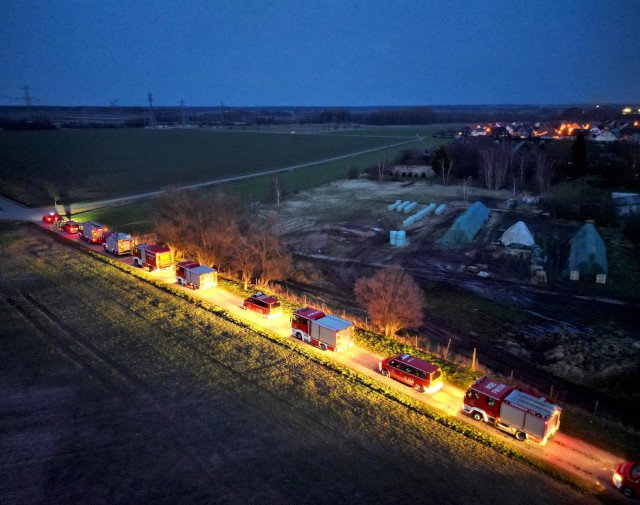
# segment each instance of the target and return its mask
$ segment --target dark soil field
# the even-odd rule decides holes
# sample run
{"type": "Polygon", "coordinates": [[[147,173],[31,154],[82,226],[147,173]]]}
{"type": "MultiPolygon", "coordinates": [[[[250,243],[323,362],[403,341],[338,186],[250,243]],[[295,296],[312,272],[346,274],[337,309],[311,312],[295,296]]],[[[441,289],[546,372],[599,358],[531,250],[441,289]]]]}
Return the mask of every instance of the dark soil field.
{"type": "Polygon", "coordinates": [[[492,504],[560,504],[595,503],[591,499],[516,461],[454,433],[447,428],[282,347],[113,268],[28,227],[0,225],[0,253],[4,259],[0,280],[0,498],[2,504],[225,503],[385,503],[492,504]]]}
{"type": "Polygon", "coordinates": [[[467,204],[462,198],[462,188],[430,182],[395,182],[345,181],[306,192],[303,198],[289,200],[279,212],[282,229],[298,259],[298,288],[306,283],[322,289],[325,297],[356,311],[351,295],[355,280],[381,266],[396,263],[403,265],[421,284],[425,293],[425,320],[420,332],[421,346],[440,353],[447,347],[468,363],[475,348],[481,366],[506,377],[512,377],[554,398],[638,428],[638,417],[629,405],[637,402],[640,389],[640,272],[634,250],[624,239],[619,228],[599,229],[607,248],[609,275],[605,285],[589,280],[571,281],[562,275],[568,253],[567,242],[584,223],[542,219],[533,205],[509,210],[504,203],[511,194],[474,188],[467,204]],[[470,203],[479,200],[492,210],[490,219],[469,246],[449,249],[436,243],[470,203]],[[547,284],[533,283],[531,251],[494,246],[505,230],[518,221],[524,221],[545,252],[547,284]],[[399,249],[389,246],[389,230],[398,230],[407,215],[386,210],[397,199],[429,203],[448,203],[444,215],[426,217],[407,228],[407,246],[399,249]],[[488,279],[469,272],[467,267],[480,265],[487,269],[488,279]]]}

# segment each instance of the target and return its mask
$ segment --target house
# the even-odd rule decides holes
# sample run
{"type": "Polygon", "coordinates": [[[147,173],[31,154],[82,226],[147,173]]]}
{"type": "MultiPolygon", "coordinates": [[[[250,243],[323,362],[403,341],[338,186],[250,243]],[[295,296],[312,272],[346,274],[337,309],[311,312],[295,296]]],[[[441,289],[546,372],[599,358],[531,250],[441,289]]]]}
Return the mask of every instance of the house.
{"type": "Polygon", "coordinates": [[[618,138],[613,132],[609,131],[603,131],[602,133],[595,137],[590,140],[592,140],[598,142],[612,142],[618,140],[618,138]]]}

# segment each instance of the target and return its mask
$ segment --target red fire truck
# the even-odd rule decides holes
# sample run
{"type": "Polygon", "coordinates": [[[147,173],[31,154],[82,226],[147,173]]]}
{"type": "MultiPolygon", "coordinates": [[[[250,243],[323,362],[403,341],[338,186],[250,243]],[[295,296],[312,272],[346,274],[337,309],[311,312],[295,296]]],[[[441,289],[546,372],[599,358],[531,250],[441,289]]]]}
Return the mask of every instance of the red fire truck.
{"type": "Polygon", "coordinates": [[[292,318],[292,336],[298,339],[316,346],[323,350],[329,350],[338,352],[345,348],[353,345],[353,333],[354,327],[353,323],[338,317],[331,315],[326,315],[324,312],[308,307],[297,309],[292,318]]]}
{"type": "Polygon", "coordinates": [[[109,231],[107,227],[99,223],[93,222],[84,222],[79,225],[79,230],[78,234],[80,239],[86,241],[90,243],[97,243],[99,244],[104,242],[106,234],[109,231]]]}
{"type": "Polygon", "coordinates": [[[403,354],[393,357],[387,358],[379,362],[379,369],[382,375],[393,378],[410,386],[419,392],[434,393],[441,389],[443,385],[441,368],[429,362],[413,356],[409,354],[403,354]]]}
{"type": "Polygon", "coordinates": [[[213,268],[202,265],[200,263],[192,261],[184,261],[178,263],[176,266],[176,278],[178,283],[184,286],[189,286],[195,290],[198,289],[202,290],[215,287],[218,285],[217,274],[217,270],[213,268]]]}
{"type": "Polygon", "coordinates": [[[529,439],[542,445],[559,429],[561,408],[541,397],[536,396],[500,383],[491,378],[485,376],[480,378],[467,390],[462,408],[465,413],[470,414],[476,421],[483,421],[514,435],[517,440],[524,441],[529,439]]]}
{"type": "Polygon", "coordinates": [[[134,247],[133,254],[133,261],[135,266],[147,268],[149,271],[173,268],[174,255],[172,250],[166,246],[146,244],[139,244],[134,247]]]}

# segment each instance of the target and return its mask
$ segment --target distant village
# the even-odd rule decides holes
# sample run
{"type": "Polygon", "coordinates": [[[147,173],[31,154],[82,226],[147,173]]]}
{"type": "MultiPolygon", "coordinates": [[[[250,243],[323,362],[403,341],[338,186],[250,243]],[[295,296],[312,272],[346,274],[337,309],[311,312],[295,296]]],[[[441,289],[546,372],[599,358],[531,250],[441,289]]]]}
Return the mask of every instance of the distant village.
{"type": "Polygon", "coordinates": [[[542,123],[501,123],[481,124],[474,126],[466,126],[458,130],[457,138],[478,137],[508,138],[515,139],[538,139],[545,140],[562,139],[575,140],[579,135],[583,135],[585,139],[596,142],[613,142],[619,140],[624,140],[635,143],[640,143],[640,121],[619,119],[609,121],[580,124],[576,122],[567,122],[561,121],[542,123]]]}

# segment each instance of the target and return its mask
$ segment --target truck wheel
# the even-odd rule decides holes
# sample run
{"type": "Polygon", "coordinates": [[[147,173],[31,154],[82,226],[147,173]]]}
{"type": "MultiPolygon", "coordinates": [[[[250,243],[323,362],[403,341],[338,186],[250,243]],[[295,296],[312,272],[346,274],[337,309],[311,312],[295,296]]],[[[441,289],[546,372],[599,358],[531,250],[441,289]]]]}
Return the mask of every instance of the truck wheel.
{"type": "Polygon", "coordinates": [[[137,258],[135,258],[134,261],[134,265],[139,268],[141,267],[141,265],[137,258]]]}
{"type": "MultiPolygon", "coordinates": [[[[296,332],[295,334],[295,338],[297,338],[297,339],[302,341],[302,334],[300,332],[296,332]]],[[[245,308],[246,310],[246,307],[245,308]]]]}
{"type": "Polygon", "coordinates": [[[472,415],[472,418],[476,421],[483,421],[483,417],[481,413],[476,411],[474,411],[472,415]]]}
{"type": "Polygon", "coordinates": [[[111,254],[115,256],[116,254],[115,249],[111,249],[111,254]]]}
{"type": "Polygon", "coordinates": [[[626,497],[629,498],[633,498],[634,496],[633,490],[631,488],[627,487],[623,487],[621,490],[622,494],[626,497]]]}
{"type": "Polygon", "coordinates": [[[386,377],[389,377],[389,373],[388,370],[384,369],[382,369],[381,372],[382,375],[386,377]]]}
{"type": "Polygon", "coordinates": [[[517,440],[522,442],[526,440],[527,437],[525,433],[520,431],[517,431],[515,435],[515,437],[517,440]]]}
{"type": "Polygon", "coordinates": [[[418,384],[416,384],[413,388],[416,392],[420,393],[424,392],[424,389],[422,385],[418,384]]]}
{"type": "Polygon", "coordinates": [[[322,343],[320,344],[320,348],[322,351],[326,351],[327,349],[327,348],[326,344],[322,343]]]}

